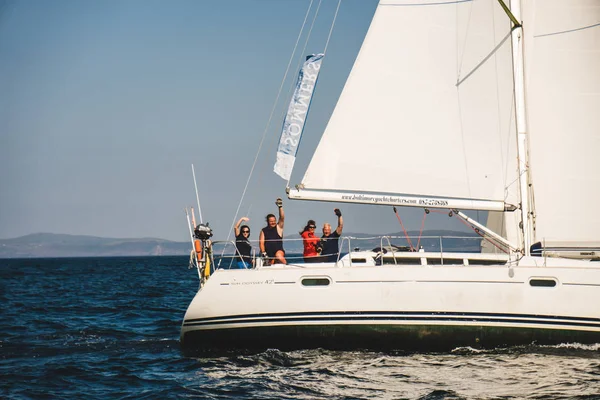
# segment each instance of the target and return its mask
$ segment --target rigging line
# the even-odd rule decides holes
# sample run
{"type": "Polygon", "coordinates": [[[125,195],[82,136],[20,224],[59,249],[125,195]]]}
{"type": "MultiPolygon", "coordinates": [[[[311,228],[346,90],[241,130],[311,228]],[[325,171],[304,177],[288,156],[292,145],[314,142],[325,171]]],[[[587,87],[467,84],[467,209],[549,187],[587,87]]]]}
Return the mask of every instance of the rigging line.
{"type": "MultiPolygon", "coordinates": [[[[295,70],[298,71],[301,69],[301,66],[305,60],[306,50],[315,23],[323,0],[319,0],[319,2],[313,18],[303,47],[297,62],[295,70]]],[[[290,83],[290,87],[287,93],[287,98],[291,98],[294,89],[296,85],[296,81],[292,80],[290,83]]]]}
{"type": "Polygon", "coordinates": [[[565,34],[566,33],[570,33],[596,27],[600,27],[600,23],[596,23],[588,26],[561,31],[544,34],[535,35],[532,37],[536,38],[549,36],[565,34]]]}
{"type": "Polygon", "coordinates": [[[314,0],[310,1],[305,17],[289,60],[276,97],[269,116],[267,123],[263,132],[255,158],[251,168],[238,205],[228,233],[227,240],[228,241],[240,210],[244,198],[255,168],[264,143],[264,141],[274,115],[286,79],[290,70],[290,65],[291,65],[303,32],[314,0]]]}
{"type": "Polygon", "coordinates": [[[413,250],[415,249],[405,228],[399,215],[395,206],[394,205],[393,210],[402,228],[406,239],[412,251],[413,250]]]}
{"type": "MultiPolygon", "coordinates": [[[[516,130],[516,123],[514,126],[512,123],[515,112],[515,93],[513,89],[511,92],[512,95],[510,105],[511,103],[510,113],[508,117],[508,121],[507,128],[509,130],[509,134],[506,136],[509,138],[506,142],[505,154],[507,155],[507,161],[508,161],[508,157],[511,147],[511,140],[516,140],[516,131],[514,135],[510,134],[510,131],[513,126],[516,130]]],[[[509,164],[513,163],[505,162],[504,178],[505,186],[504,201],[506,202],[508,199],[509,188],[517,183],[519,179],[519,175],[516,176],[511,182],[507,182],[509,171],[509,164]]],[[[512,71],[512,63],[511,65],[511,73],[512,71]]],[[[514,147],[516,150],[516,142],[514,147]]],[[[516,115],[515,120],[516,122],[516,115]]]]}
{"type": "Polygon", "coordinates": [[[307,34],[307,37],[302,50],[300,59],[298,60],[300,61],[297,66],[297,71],[300,67],[300,63],[301,64],[303,60],[303,56],[305,55],[306,48],[308,44],[308,42],[311,36],[316,20],[318,16],[319,12],[322,2],[322,0],[319,0],[319,2],[316,9],[314,17],[313,17],[311,25],[307,34]]]}
{"type": "MultiPolygon", "coordinates": [[[[464,131],[461,102],[460,89],[456,84],[457,92],[457,103],[459,115],[460,131],[464,165],[466,178],[466,181],[468,185],[469,196],[471,196],[471,181],[469,178],[469,169],[468,160],[466,155],[467,153],[465,145],[464,131]]],[[[470,26],[473,5],[472,7],[472,3],[469,8],[469,15],[467,25],[467,30],[464,37],[463,44],[463,52],[461,56],[457,58],[457,81],[459,81],[462,69],[462,64],[464,59],[464,55],[466,51],[468,34],[470,26]]],[[[455,9],[457,10],[456,14],[457,22],[456,30],[457,32],[457,38],[458,36],[458,4],[455,9]]],[[[457,45],[457,54],[459,50],[457,45]]]]}
{"type": "MultiPolygon", "coordinates": [[[[471,25],[471,19],[473,8],[472,3],[469,8],[469,14],[467,24],[467,29],[464,36],[463,45],[463,51],[462,55],[458,56],[457,54],[457,82],[460,78],[462,68],[462,64],[464,60],[464,55],[466,51],[467,43],[467,39],[469,35],[469,29],[471,25]]],[[[458,3],[456,9],[456,25],[457,43],[458,41],[458,3]]],[[[457,53],[459,50],[457,45],[457,53]]]]}
{"type": "Polygon", "coordinates": [[[326,54],[330,39],[332,35],[333,30],[337,17],[341,3],[341,0],[338,0],[338,3],[330,29],[326,43],[323,53],[324,55],[326,54]]]}
{"type": "Polygon", "coordinates": [[[529,192],[530,200],[530,204],[532,205],[530,208],[530,213],[533,235],[532,241],[537,241],[536,220],[535,198],[535,194],[534,187],[532,183],[531,174],[530,177],[530,188],[529,192]]]}
{"type": "Polygon", "coordinates": [[[461,141],[462,153],[465,171],[464,171],[467,184],[469,197],[473,198],[472,197],[471,185],[471,181],[469,178],[469,163],[467,155],[465,135],[465,131],[463,123],[463,117],[461,101],[459,88],[457,86],[457,103],[459,120],[460,128],[461,141]]]}
{"type": "Polygon", "coordinates": [[[495,48],[478,64],[464,77],[457,82],[455,86],[457,87],[459,86],[474,73],[493,55],[497,52],[500,47],[511,37],[512,29],[495,48]]]}
{"type": "MultiPolygon", "coordinates": [[[[471,196],[471,181],[469,178],[469,168],[465,140],[465,135],[463,123],[463,117],[461,101],[461,95],[459,87],[457,83],[456,88],[456,94],[461,138],[462,153],[465,171],[465,175],[468,188],[469,196],[471,196]]],[[[466,47],[466,42],[468,35],[468,29],[470,25],[471,16],[472,8],[472,4],[469,10],[469,23],[467,23],[467,31],[465,34],[463,46],[463,55],[457,59],[457,75],[457,82],[460,78],[460,72],[462,68],[462,62],[464,55],[466,47]]],[[[458,35],[458,22],[457,23],[457,37],[458,35]]],[[[456,17],[458,21],[458,12],[456,17]]],[[[458,6],[454,9],[458,10],[458,6]]],[[[457,53],[459,51],[457,45],[457,53]]]]}
{"type": "Polygon", "coordinates": [[[420,240],[421,240],[424,227],[425,223],[425,220],[428,213],[428,210],[426,209],[425,208],[422,220],[421,228],[420,229],[418,241],[417,243],[416,250],[419,250],[420,248],[420,240]]]}

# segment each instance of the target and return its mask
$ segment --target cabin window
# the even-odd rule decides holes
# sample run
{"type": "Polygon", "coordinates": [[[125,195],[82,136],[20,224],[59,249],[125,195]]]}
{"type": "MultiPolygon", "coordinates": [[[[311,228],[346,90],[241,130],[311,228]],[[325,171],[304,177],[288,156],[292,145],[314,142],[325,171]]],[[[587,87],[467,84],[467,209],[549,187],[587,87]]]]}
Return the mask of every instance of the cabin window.
{"type": "Polygon", "coordinates": [[[352,263],[365,263],[368,261],[364,258],[353,258],[351,259],[352,263]]]}
{"type": "Polygon", "coordinates": [[[506,264],[506,261],[496,260],[485,260],[469,259],[468,262],[469,265],[476,265],[474,266],[481,265],[485,266],[492,265],[502,265],[506,264]]]}
{"type": "Polygon", "coordinates": [[[331,283],[329,278],[303,278],[301,282],[303,286],[327,286],[331,283]]]}
{"type": "Polygon", "coordinates": [[[396,258],[395,262],[393,258],[385,257],[381,260],[384,265],[421,265],[421,259],[419,258],[396,258]]]}
{"type": "Polygon", "coordinates": [[[427,258],[427,265],[464,265],[464,263],[463,259],[459,259],[445,258],[442,259],[438,258],[427,258]]]}
{"type": "Polygon", "coordinates": [[[443,264],[446,265],[464,265],[464,260],[462,259],[458,259],[444,258],[443,260],[443,264]]]}
{"type": "Polygon", "coordinates": [[[530,279],[529,284],[530,282],[530,286],[535,287],[555,287],[557,283],[555,279],[549,278],[533,278],[535,279],[530,279]]]}

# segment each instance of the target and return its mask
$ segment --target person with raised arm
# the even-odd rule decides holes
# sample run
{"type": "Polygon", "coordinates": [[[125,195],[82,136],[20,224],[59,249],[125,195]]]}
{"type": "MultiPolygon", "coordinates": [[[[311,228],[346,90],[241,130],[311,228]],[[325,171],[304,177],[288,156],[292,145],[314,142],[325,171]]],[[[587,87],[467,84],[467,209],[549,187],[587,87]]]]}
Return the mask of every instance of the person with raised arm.
{"type": "Polygon", "coordinates": [[[332,232],[330,223],[325,223],[322,230],[324,235],[321,238],[321,245],[322,249],[321,256],[323,261],[330,262],[336,262],[338,258],[339,252],[339,237],[341,236],[343,228],[343,220],[341,210],[335,207],[334,212],[338,220],[337,224],[337,228],[332,232]]]}
{"type": "Polygon", "coordinates": [[[250,234],[250,229],[248,225],[244,225],[240,226],[243,222],[249,221],[249,218],[243,216],[236,224],[234,228],[235,238],[236,238],[235,243],[237,252],[236,255],[238,256],[237,267],[240,269],[245,269],[252,268],[252,248],[251,244],[249,240],[250,234]]]}
{"type": "Polygon", "coordinates": [[[269,213],[266,217],[267,226],[261,230],[259,240],[259,245],[262,256],[268,260],[267,265],[270,265],[278,263],[283,264],[287,264],[285,257],[285,252],[283,248],[283,242],[284,216],[283,203],[281,198],[277,198],[276,202],[279,212],[279,218],[277,221],[275,215],[269,213]]]}

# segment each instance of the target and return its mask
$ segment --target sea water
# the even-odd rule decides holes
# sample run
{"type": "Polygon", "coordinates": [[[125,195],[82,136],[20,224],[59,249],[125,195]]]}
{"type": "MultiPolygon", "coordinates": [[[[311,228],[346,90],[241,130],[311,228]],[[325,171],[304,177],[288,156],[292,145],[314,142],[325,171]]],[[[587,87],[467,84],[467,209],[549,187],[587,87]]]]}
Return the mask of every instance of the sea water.
{"type": "Polygon", "coordinates": [[[527,346],[480,351],[468,348],[458,348],[449,353],[349,352],[319,350],[284,352],[274,349],[251,355],[231,353],[217,357],[187,358],[182,355],[179,345],[179,331],[184,312],[198,288],[198,278],[195,270],[188,270],[188,257],[132,257],[124,258],[0,259],[0,397],[12,399],[46,398],[151,399],[186,398],[229,399],[234,398],[337,399],[600,399],[600,345],[585,346],[573,343],[556,346],[527,346]]]}

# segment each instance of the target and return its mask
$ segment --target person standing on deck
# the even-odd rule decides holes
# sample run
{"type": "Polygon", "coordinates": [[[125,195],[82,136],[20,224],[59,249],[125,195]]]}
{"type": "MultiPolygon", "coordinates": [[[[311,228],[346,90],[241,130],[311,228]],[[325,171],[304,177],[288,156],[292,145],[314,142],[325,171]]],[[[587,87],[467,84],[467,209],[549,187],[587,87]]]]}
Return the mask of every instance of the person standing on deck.
{"type": "Polygon", "coordinates": [[[303,244],[304,248],[303,255],[305,263],[310,263],[321,262],[319,255],[321,251],[320,239],[315,235],[316,224],[314,220],[309,220],[303,230],[299,233],[303,239],[303,244]]]}
{"type": "Polygon", "coordinates": [[[243,216],[236,224],[234,228],[235,237],[236,239],[235,243],[238,257],[237,266],[240,269],[245,269],[252,268],[252,248],[251,244],[249,240],[250,232],[250,228],[246,225],[240,226],[242,222],[249,221],[249,218],[243,216]]]}
{"type": "Polygon", "coordinates": [[[285,252],[282,244],[284,224],[284,216],[283,203],[281,198],[277,198],[276,203],[279,210],[279,219],[277,222],[275,215],[269,213],[266,217],[267,226],[261,230],[259,241],[259,245],[262,256],[270,260],[269,264],[281,263],[282,264],[287,264],[285,257],[285,252]]]}
{"type": "Polygon", "coordinates": [[[339,237],[341,236],[343,227],[343,220],[341,210],[335,207],[334,212],[338,219],[338,222],[336,230],[332,232],[331,230],[331,226],[329,223],[325,223],[323,227],[323,236],[321,237],[322,257],[323,261],[330,262],[336,262],[338,258],[339,250],[339,237]]]}

